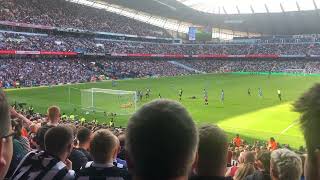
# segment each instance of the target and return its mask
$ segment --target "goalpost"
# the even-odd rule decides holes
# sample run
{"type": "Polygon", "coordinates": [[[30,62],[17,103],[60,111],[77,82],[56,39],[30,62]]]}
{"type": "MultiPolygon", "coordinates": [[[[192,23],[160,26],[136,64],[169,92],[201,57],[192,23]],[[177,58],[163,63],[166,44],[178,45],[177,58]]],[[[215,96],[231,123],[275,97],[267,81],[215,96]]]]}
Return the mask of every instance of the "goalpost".
{"type": "Polygon", "coordinates": [[[117,90],[109,89],[92,88],[90,89],[82,89],[81,92],[81,103],[82,109],[86,110],[87,111],[102,112],[111,113],[115,113],[119,115],[126,115],[134,113],[136,109],[137,104],[136,100],[137,102],[136,92],[134,91],[117,90]]]}

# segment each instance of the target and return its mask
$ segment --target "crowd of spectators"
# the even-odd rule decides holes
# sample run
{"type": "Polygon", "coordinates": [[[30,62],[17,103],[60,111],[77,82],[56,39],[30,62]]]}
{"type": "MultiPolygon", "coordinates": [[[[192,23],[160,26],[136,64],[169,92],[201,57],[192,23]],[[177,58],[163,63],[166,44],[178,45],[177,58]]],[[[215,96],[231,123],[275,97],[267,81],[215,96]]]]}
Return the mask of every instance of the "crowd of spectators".
{"type": "Polygon", "coordinates": [[[177,61],[187,66],[202,72],[210,73],[231,72],[279,72],[302,73],[320,73],[319,65],[320,67],[320,62],[316,60],[305,60],[307,59],[299,60],[287,60],[283,59],[279,60],[262,60],[264,59],[257,60],[251,59],[253,60],[242,59],[244,60],[237,59],[233,60],[183,60],[177,61]]]}
{"type": "Polygon", "coordinates": [[[187,75],[201,72],[206,73],[243,72],[279,72],[302,73],[320,73],[320,62],[313,60],[253,60],[238,59],[232,60],[177,60],[173,62],[168,60],[157,60],[111,59],[97,59],[93,60],[80,58],[73,58],[69,59],[63,58],[44,59],[32,58],[12,59],[0,59],[0,87],[25,87],[47,85],[56,85],[70,83],[80,83],[106,79],[107,78],[117,79],[155,77],[187,75]]]}
{"type": "MultiPolygon", "coordinates": [[[[317,139],[312,136],[317,134],[313,129],[312,125],[319,125],[311,116],[302,116],[301,122],[308,122],[303,125],[306,136],[308,151],[308,157],[305,151],[295,152],[288,146],[282,146],[272,138],[267,142],[259,141],[249,144],[238,135],[233,140],[229,141],[225,132],[216,125],[204,125],[197,128],[186,109],[179,103],[167,100],[156,100],[145,105],[130,117],[128,126],[124,128],[111,126],[106,123],[100,124],[95,120],[82,122],[78,119],[72,119],[65,115],[61,116],[60,107],[53,106],[49,107],[46,115],[36,113],[29,108],[16,106],[10,108],[3,92],[1,92],[0,101],[1,143],[0,150],[2,159],[0,169],[1,178],[24,179],[109,179],[107,178],[146,180],[150,179],[173,180],[222,180],[298,180],[306,178],[311,180],[316,179],[319,173],[315,163],[318,152],[314,150],[317,139]]],[[[319,112],[314,107],[310,107],[308,103],[318,102],[319,98],[314,96],[319,89],[320,85],[316,85],[295,103],[295,110],[304,114],[319,112]]]]}
{"type": "Polygon", "coordinates": [[[171,37],[164,29],[145,23],[109,12],[102,9],[98,9],[62,0],[57,0],[53,1],[47,0],[0,0],[0,20],[21,23],[25,23],[64,28],[73,28],[83,30],[98,31],[116,33],[128,34],[145,36],[166,37],[171,37]]]}
{"type": "Polygon", "coordinates": [[[78,83],[89,82],[94,80],[98,80],[102,76],[115,79],[132,78],[154,77],[165,76],[174,76],[191,74],[192,72],[172,64],[165,60],[93,60],[91,61],[87,59],[40,59],[34,58],[36,59],[0,59],[0,87],[38,86],[43,85],[54,85],[70,83],[78,83]]]}
{"type": "Polygon", "coordinates": [[[124,53],[131,54],[129,53],[154,54],[171,54],[190,55],[213,54],[242,55],[263,54],[274,55],[297,55],[299,56],[320,55],[320,48],[319,44],[312,43],[272,44],[182,44],[160,43],[143,42],[121,41],[115,41],[91,38],[89,37],[79,37],[56,35],[34,35],[8,32],[0,34],[0,50],[19,50],[38,51],[42,50],[51,51],[68,51],[90,53],[124,53]]]}

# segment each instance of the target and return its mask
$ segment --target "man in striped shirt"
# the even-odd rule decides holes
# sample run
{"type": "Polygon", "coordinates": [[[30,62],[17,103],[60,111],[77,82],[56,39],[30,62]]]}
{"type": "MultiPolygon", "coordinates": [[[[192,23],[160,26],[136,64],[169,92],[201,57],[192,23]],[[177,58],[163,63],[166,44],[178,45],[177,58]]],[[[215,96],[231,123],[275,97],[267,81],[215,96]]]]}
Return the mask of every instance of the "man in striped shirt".
{"type": "Polygon", "coordinates": [[[123,168],[123,166],[114,162],[120,149],[120,143],[117,137],[108,130],[100,130],[95,132],[94,136],[90,144],[90,152],[92,156],[94,161],[88,162],[84,168],[82,168],[78,174],[78,180],[97,180],[101,179],[106,180],[104,179],[123,180],[128,180],[129,176],[127,170],[123,168]]]}
{"type": "Polygon", "coordinates": [[[57,179],[75,179],[75,174],[72,168],[72,163],[67,158],[71,152],[73,148],[73,134],[71,129],[65,126],[58,126],[50,129],[46,132],[44,140],[45,144],[45,151],[34,151],[27,154],[18,166],[13,175],[11,180],[39,180],[43,179],[48,180],[57,179]]]}

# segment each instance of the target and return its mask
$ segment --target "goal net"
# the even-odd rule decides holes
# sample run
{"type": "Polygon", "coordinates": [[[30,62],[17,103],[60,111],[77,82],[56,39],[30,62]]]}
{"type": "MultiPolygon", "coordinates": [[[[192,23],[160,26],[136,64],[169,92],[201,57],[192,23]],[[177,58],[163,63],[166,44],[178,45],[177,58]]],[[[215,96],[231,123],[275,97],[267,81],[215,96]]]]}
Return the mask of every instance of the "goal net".
{"type": "Polygon", "coordinates": [[[82,109],[89,111],[102,112],[111,113],[115,113],[121,115],[126,115],[134,113],[136,109],[136,92],[134,91],[115,90],[109,89],[92,88],[90,89],[82,89],[81,92],[81,103],[82,109]]]}

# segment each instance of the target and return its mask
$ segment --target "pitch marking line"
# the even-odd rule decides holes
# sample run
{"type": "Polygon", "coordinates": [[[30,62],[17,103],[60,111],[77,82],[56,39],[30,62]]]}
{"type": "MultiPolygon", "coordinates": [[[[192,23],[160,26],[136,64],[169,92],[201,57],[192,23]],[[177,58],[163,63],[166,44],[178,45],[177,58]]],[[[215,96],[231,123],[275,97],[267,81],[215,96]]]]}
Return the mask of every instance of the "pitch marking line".
{"type": "Polygon", "coordinates": [[[297,120],[295,121],[285,129],[284,130],[280,132],[280,136],[281,135],[283,134],[295,125],[299,123],[299,121],[297,120]]]}

